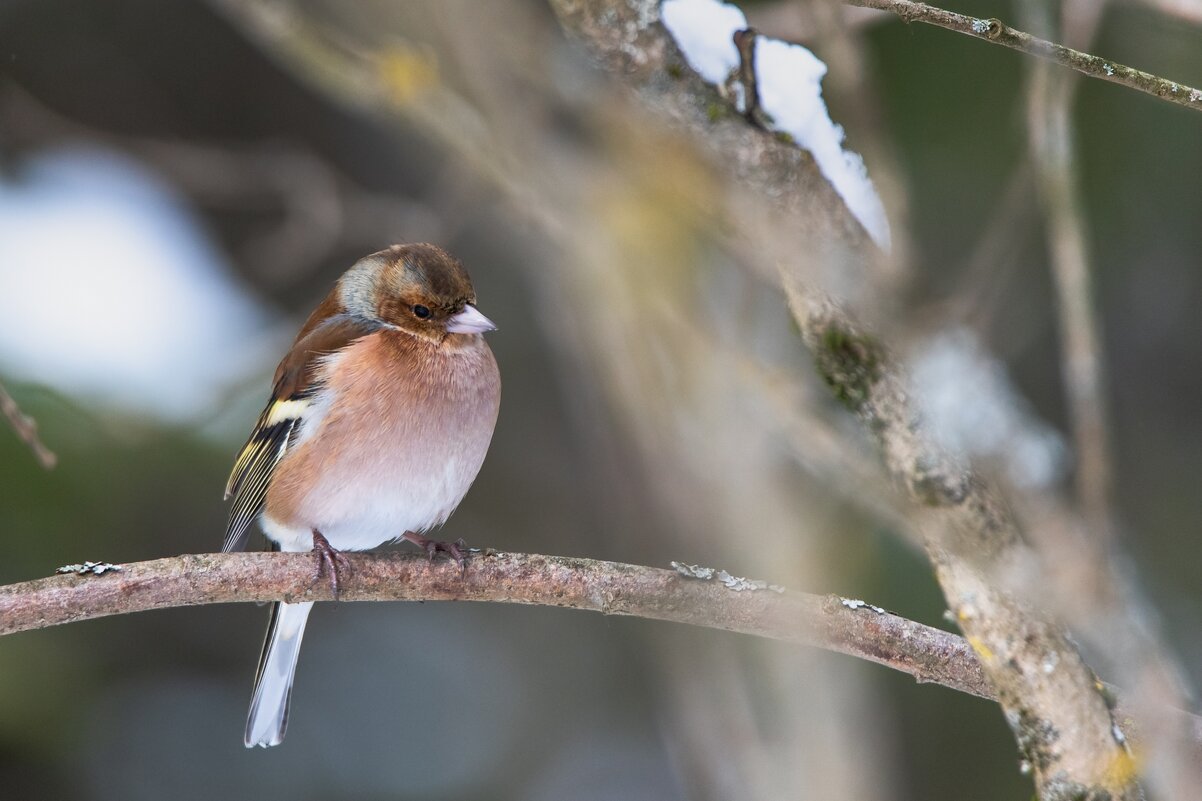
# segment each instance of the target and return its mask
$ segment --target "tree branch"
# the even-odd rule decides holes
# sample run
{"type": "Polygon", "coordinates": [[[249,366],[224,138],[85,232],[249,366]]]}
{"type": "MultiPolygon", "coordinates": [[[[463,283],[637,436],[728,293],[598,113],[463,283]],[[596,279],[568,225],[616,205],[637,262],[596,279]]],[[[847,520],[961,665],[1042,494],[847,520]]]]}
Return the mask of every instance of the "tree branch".
{"type": "Polygon", "coordinates": [[[18,405],[1,383],[0,386],[0,411],[8,421],[16,434],[29,448],[40,465],[45,469],[50,470],[56,465],[57,457],[52,451],[43,444],[38,435],[36,421],[22,412],[18,405]]]}
{"type": "MultiPolygon", "coordinates": [[[[911,675],[920,683],[931,683],[990,700],[997,699],[970,644],[960,636],[897,615],[862,601],[786,590],[708,570],[682,566],[672,570],[589,559],[488,551],[472,554],[462,575],[451,560],[432,562],[422,555],[394,552],[345,554],[352,569],[340,574],[340,601],[472,601],[560,607],[717,629],[814,647],[866,660],[911,675]]],[[[185,555],[122,565],[90,562],[64,574],[0,587],[0,636],[99,618],[158,609],[226,603],[286,601],[333,601],[328,581],[314,579],[315,564],[309,553],[261,553],[185,555]]],[[[1202,754],[1202,719],[1180,712],[1194,735],[1196,753],[1202,754]]]]}
{"type": "Polygon", "coordinates": [[[1059,64],[1090,77],[1124,86],[1194,110],[1202,111],[1202,90],[1195,88],[1055,43],[1007,26],[998,19],[979,19],[911,0],[843,0],[849,5],[886,11],[895,14],[907,22],[918,21],[978,38],[1059,64]]]}
{"type": "MultiPolygon", "coordinates": [[[[1044,801],[1083,797],[1140,799],[1135,764],[1095,677],[1059,623],[1018,590],[1025,585],[1037,586],[1042,572],[1038,557],[1027,548],[1007,506],[971,472],[937,446],[912,406],[906,374],[884,345],[843,306],[802,274],[796,258],[779,260],[780,279],[794,317],[823,379],[873,436],[889,472],[925,512],[919,516],[926,539],[927,550],[950,609],[980,657],[1044,801]]],[[[706,93],[687,80],[663,80],[680,57],[673,41],[656,19],[656,2],[622,3],[611,0],[558,0],[552,3],[565,27],[588,44],[595,55],[654,107],[702,141],[719,148],[726,167],[746,183],[764,190],[777,208],[804,207],[809,188],[772,159],[763,132],[746,125],[728,144],[715,137],[715,126],[693,110],[704,105],[706,93]]],[[[832,244],[816,237],[815,248],[832,244]]]]}
{"type": "MultiPolygon", "coordinates": [[[[562,607],[701,626],[823,648],[881,664],[914,676],[919,682],[938,684],[987,699],[993,697],[972,649],[960,636],[903,618],[860,601],[788,591],[736,578],[699,579],[678,571],[587,559],[492,552],[472,555],[462,576],[454,563],[405,553],[346,554],[352,569],[340,574],[341,601],[479,601],[562,607]]],[[[114,615],[165,608],[233,602],[332,601],[328,582],[314,580],[314,562],[309,554],[241,553],[188,555],[129,564],[103,574],[63,575],[0,587],[0,635],[114,615]]]]}

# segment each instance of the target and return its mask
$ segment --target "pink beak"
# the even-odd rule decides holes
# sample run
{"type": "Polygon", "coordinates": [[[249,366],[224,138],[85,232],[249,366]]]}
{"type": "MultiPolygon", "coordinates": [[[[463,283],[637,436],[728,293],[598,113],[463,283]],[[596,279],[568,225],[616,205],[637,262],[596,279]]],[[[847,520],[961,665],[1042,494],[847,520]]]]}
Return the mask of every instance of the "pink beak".
{"type": "Polygon", "coordinates": [[[449,318],[446,330],[452,333],[462,333],[466,334],[479,333],[495,330],[497,326],[470,304],[466,304],[462,311],[449,318]]]}

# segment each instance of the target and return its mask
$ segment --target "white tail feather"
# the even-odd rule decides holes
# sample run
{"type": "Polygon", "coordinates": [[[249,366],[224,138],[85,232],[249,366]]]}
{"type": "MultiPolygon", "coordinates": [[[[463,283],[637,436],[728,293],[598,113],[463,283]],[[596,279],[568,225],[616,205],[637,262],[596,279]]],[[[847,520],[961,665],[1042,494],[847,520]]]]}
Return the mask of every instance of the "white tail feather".
{"type": "Polygon", "coordinates": [[[297,661],[305,627],[313,602],[295,604],[278,603],[273,607],[271,621],[257,675],[243,742],[247,748],[277,746],[283,739],[287,724],[290,700],[297,661]]]}

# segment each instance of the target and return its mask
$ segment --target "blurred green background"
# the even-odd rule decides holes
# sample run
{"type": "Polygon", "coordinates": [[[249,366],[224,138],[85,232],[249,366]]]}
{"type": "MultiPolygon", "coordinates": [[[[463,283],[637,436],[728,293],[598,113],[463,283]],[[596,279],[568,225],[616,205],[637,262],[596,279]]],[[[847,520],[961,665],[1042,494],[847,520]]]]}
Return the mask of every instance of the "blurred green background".
{"type": "MultiPolygon", "coordinates": [[[[7,427],[0,427],[0,582],[26,581],[82,559],[132,561],[219,548],[226,511],[220,496],[230,463],[266,397],[271,370],[305,315],[355,258],[397,241],[436,241],[463,259],[498,333],[489,336],[505,381],[500,423],[484,471],[444,534],[481,546],[665,565],[673,558],[870,601],[939,626],[944,605],[924,560],[890,526],[799,468],[771,442],[741,458],[727,447],[758,418],[746,390],[702,362],[696,375],[727,387],[697,404],[685,382],[645,417],[604,357],[588,351],[586,319],[620,313],[625,268],[566,279],[579,255],[550,240],[532,212],[418,122],[344,97],[300,72],[227,4],[144,0],[0,0],[0,377],[60,460],[45,472],[7,427]],[[688,442],[649,457],[649,425],[688,442]],[[763,519],[739,508],[772,491],[763,519]]],[[[252,606],[175,609],[22,634],[0,640],[0,788],[19,799],[449,799],[756,798],[1019,799],[1032,792],[997,707],[840,657],[722,634],[550,609],[461,605],[344,604],[320,607],[309,626],[286,744],[270,751],[244,751],[239,738],[266,611],[252,606]]],[[[1202,116],[1108,84],[1083,82],[1074,116],[1110,387],[1117,476],[1114,502],[1131,565],[1195,683],[1202,654],[1199,589],[1202,360],[1202,116]]],[[[869,96],[872,130],[848,127],[849,146],[889,154],[903,206],[911,270],[895,304],[912,329],[948,325],[947,307],[973,296],[960,318],[1002,362],[1036,418],[1067,432],[1046,241],[1026,162],[1023,56],[949,33],[880,16],[853,27],[865,58],[866,96],[827,93],[835,121],[859,119],[869,96]]],[[[472,69],[519,88],[563,81],[582,96],[607,92],[542,4],[310,2],[256,6],[292,9],[341,37],[401,42],[465,97],[487,107],[472,69]],[[495,38],[530,49],[495,66],[479,42],[495,38]]],[[[847,422],[820,392],[776,295],[713,255],[665,302],[707,330],[726,307],[750,308],[755,328],[722,333],[737,345],[751,341],[804,386],[828,420],[847,422]]],[[[1202,84],[1202,33],[1197,24],[1133,1],[1107,7],[1093,52],[1191,84],[1202,84]]],[[[547,150],[597,147],[588,115],[561,119],[553,102],[545,118],[526,117],[518,104],[498,140],[536,125],[547,150]]],[[[825,45],[791,30],[792,3],[747,5],[764,33],[802,39],[822,59],[825,45]]],[[[1011,5],[965,0],[955,11],[1011,19],[1011,5]]],[[[642,344],[669,364],[685,358],[653,330],[642,344]]],[[[479,124],[507,116],[502,101],[479,124]]],[[[1058,486],[1071,487],[1071,460],[1058,486]]]]}

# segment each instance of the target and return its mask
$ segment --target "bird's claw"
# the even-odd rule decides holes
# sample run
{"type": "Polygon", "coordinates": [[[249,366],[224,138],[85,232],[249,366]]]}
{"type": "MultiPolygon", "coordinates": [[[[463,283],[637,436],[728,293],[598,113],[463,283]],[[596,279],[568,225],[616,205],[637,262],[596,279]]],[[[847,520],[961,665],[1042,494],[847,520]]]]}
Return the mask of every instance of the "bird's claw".
{"type": "Polygon", "coordinates": [[[334,548],[319,531],[313,530],[313,551],[317,557],[317,569],[315,577],[315,581],[328,574],[331,590],[334,600],[338,600],[340,589],[339,574],[340,570],[351,571],[350,561],[342,552],[334,548]]]}
{"type": "Polygon", "coordinates": [[[402,540],[410,542],[425,550],[430,561],[433,561],[437,553],[441,552],[446,554],[457,563],[460,569],[461,576],[466,574],[467,558],[470,551],[464,539],[460,538],[452,542],[439,541],[416,533],[407,531],[402,536],[402,540]]]}

